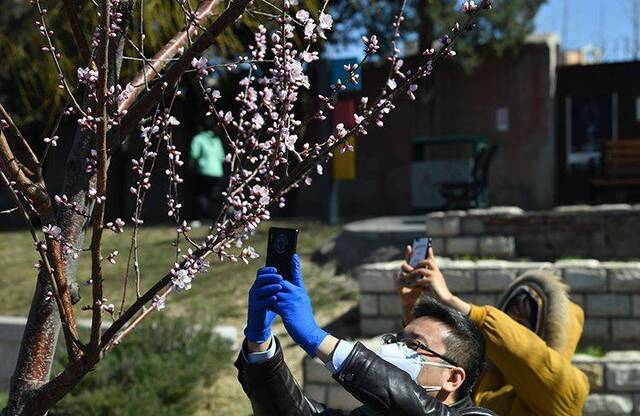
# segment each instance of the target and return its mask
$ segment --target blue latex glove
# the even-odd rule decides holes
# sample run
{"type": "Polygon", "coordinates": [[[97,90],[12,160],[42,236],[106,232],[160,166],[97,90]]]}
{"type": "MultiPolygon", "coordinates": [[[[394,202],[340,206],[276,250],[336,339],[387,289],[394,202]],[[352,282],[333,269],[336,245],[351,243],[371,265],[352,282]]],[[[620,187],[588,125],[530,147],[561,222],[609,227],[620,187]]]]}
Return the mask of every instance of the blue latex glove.
{"type": "Polygon", "coordinates": [[[276,315],[272,310],[276,302],[276,295],[281,288],[282,277],[276,274],[276,269],[272,267],[266,267],[258,270],[256,279],[249,292],[247,323],[244,332],[246,339],[257,344],[266,342],[271,336],[271,325],[276,315]]]}
{"type": "Polygon", "coordinates": [[[283,279],[281,283],[282,288],[276,295],[277,299],[275,307],[276,312],[281,316],[285,327],[291,338],[312,357],[314,357],[319,346],[328,334],[316,324],[313,314],[311,301],[304,286],[300,257],[295,253],[292,259],[291,282],[283,279]]]}

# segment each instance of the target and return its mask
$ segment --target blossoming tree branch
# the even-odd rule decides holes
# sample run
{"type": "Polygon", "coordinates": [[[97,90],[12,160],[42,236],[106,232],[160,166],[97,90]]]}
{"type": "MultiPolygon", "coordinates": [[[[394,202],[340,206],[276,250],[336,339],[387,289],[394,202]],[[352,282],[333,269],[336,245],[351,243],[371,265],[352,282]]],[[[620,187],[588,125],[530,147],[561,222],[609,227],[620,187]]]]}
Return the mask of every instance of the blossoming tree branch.
{"type": "Polygon", "coordinates": [[[36,28],[41,34],[43,55],[32,59],[51,59],[68,102],[60,115],[78,120],[74,137],[58,137],[57,127],[45,138],[26,137],[0,102],[0,180],[9,191],[15,206],[0,215],[21,214],[38,254],[36,287],[4,415],[41,415],[52,407],[149,315],[163,308],[171,293],[190,289],[196,278],[208,270],[210,256],[222,261],[246,261],[259,255],[246,241],[262,221],[270,219],[270,206],[284,206],[288,190],[311,183],[312,176],[322,174],[322,165],[336,152],[352,151],[347,139],[350,135],[366,135],[369,128],[380,126],[402,96],[414,99],[420,80],[430,76],[438,61],[455,56],[454,43],[462,34],[473,29],[477,14],[491,7],[492,0],[464,1],[460,21],[438,41],[436,48],[424,50],[416,68],[405,68],[399,46],[404,4],[393,22],[388,76],[376,97],[362,97],[351,128],[336,124],[328,137],[308,137],[306,126],[311,122],[324,120],[347,83],[358,83],[358,68],[380,52],[376,34],[362,37],[364,56],[359,64],[345,66],[347,79],[335,80],[329,95],[318,97],[319,106],[304,120],[296,117],[300,96],[311,86],[306,70],[320,58],[320,42],[334,26],[327,0],[320,10],[306,10],[293,0],[274,3],[267,0],[232,0],[224,7],[222,0],[203,0],[196,9],[189,0],[179,0],[186,24],[151,59],[144,54],[144,33],[131,33],[134,0],[98,0],[89,6],[98,22],[93,33],[84,33],[72,0],[63,0],[65,13],[79,54],[86,63],[72,77],[62,70],[64,57],[57,50],[56,28],[48,27],[47,11],[40,0],[31,0],[36,28]],[[181,123],[171,112],[184,77],[194,77],[208,109],[206,116],[214,119],[223,133],[230,175],[221,211],[204,240],[193,239],[181,211],[180,191],[184,161],[172,135],[181,123]],[[176,225],[176,262],[150,287],[142,288],[137,239],[144,220],[142,214],[153,171],[161,157],[169,160],[166,171],[170,184],[166,196],[166,215],[176,225]],[[109,158],[131,134],[142,141],[142,152],[130,161],[136,180],[129,193],[135,202],[132,218],[105,218],[109,180],[109,158]],[[265,22],[256,28],[253,41],[234,62],[211,65],[203,55],[221,33],[246,15],[261,16],[265,22]],[[80,308],[92,317],[89,339],[80,338],[74,306],[79,298],[75,272],[78,257],[87,253],[91,259],[91,277],[84,283],[91,288],[90,304],[80,308]],[[71,142],[66,164],[63,193],[51,194],[43,175],[44,161],[62,140],[71,142]],[[243,71],[232,109],[221,106],[222,92],[208,87],[204,79],[214,71],[243,71]],[[127,261],[126,273],[121,280],[108,283],[122,285],[121,299],[105,299],[103,269],[118,261],[127,261]],[[144,67],[131,81],[119,79],[125,41],[133,46],[144,67]],[[123,233],[126,227],[133,229],[129,253],[121,254],[102,245],[103,233],[123,233]],[[49,378],[59,328],[63,334],[68,361],[63,371],[49,378]],[[43,154],[37,156],[29,143],[42,139],[46,145],[43,154]],[[136,295],[126,293],[130,282],[135,281],[136,295]],[[35,217],[44,227],[33,226],[35,217]],[[85,230],[91,228],[90,238],[85,238],[85,230]]]}

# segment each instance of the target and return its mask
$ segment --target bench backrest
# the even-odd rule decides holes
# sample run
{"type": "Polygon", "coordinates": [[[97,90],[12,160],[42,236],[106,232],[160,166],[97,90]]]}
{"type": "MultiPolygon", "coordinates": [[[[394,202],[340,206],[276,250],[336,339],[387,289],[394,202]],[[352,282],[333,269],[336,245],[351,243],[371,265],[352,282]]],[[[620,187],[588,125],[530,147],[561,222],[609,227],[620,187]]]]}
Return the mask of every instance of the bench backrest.
{"type": "Polygon", "coordinates": [[[604,158],[604,172],[606,176],[619,177],[640,177],[640,139],[633,139],[631,140],[625,140],[607,141],[604,158]]]}

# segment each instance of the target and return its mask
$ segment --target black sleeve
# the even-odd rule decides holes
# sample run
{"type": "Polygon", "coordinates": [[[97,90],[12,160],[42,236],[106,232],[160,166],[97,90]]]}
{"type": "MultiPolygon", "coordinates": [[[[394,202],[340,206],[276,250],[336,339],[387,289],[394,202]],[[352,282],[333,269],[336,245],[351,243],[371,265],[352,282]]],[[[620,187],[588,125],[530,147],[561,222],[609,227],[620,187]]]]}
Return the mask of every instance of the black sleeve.
{"type": "Polygon", "coordinates": [[[368,407],[378,412],[400,416],[452,416],[457,415],[457,411],[445,405],[434,397],[428,395],[423,388],[414,383],[408,374],[379,357],[358,342],[347,358],[342,370],[334,375],[335,379],[356,398],[368,407]]]}
{"type": "MultiPolygon", "coordinates": [[[[326,412],[325,406],[307,399],[284,361],[283,353],[278,339],[274,336],[274,342],[276,342],[276,354],[270,359],[261,363],[249,364],[241,351],[234,364],[238,371],[238,379],[251,402],[253,410],[255,416],[308,416],[322,414],[337,414],[332,412],[326,412]]],[[[246,352],[246,340],[242,348],[246,352]]]]}

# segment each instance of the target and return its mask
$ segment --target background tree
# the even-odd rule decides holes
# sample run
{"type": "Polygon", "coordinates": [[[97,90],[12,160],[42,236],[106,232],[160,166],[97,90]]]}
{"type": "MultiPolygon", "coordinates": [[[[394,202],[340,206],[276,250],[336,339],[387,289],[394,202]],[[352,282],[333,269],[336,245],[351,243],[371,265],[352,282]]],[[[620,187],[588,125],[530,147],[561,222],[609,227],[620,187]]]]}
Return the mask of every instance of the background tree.
{"type": "MultiPolygon", "coordinates": [[[[144,52],[146,24],[135,27],[136,5],[145,11],[142,0],[105,0],[78,3],[64,0],[59,25],[70,30],[58,36],[59,27],[50,24],[49,13],[40,0],[31,0],[34,28],[40,35],[38,52],[29,59],[49,59],[54,76],[49,77],[64,94],[64,105],[48,109],[59,114],[52,128],[26,137],[5,106],[0,103],[0,181],[8,190],[15,206],[3,215],[20,215],[29,231],[38,255],[36,285],[6,408],[5,415],[42,415],[63,397],[150,315],[164,307],[165,301],[172,293],[190,289],[195,278],[209,270],[208,256],[229,261],[245,261],[258,255],[247,243],[253,230],[270,217],[269,207],[285,205],[287,191],[311,182],[311,175],[323,173],[319,167],[336,151],[350,151],[347,139],[352,134],[365,135],[371,125],[382,125],[384,117],[395,108],[394,102],[401,97],[415,98],[419,80],[429,77],[440,60],[455,56],[454,42],[470,29],[481,10],[491,8],[491,0],[464,3],[465,18],[446,35],[439,50],[426,50],[414,68],[402,67],[398,51],[403,6],[393,22],[388,76],[377,97],[364,98],[354,117],[353,128],[338,123],[327,137],[311,137],[307,125],[323,120],[346,83],[358,83],[357,68],[378,52],[380,43],[374,35],[362,39],[365,55],[360,64],[347,66],[347,79],[335,82],[329,96],[320,96],[311,116],[303,121],[296,112],[303,91],[311,86],[304,69],[319,58],[318,43],[334,25],[325,1],[319,10],[308,11],[293,0],[275,4],[268,1],[233,0],[224,6],[222,0],[205,0],[198,3],[178,0],[181,28],[149,58],[144,52]],[[190,78],[199,88],[199,95],[210,111],[206,115],[216,121],[228,148],[229,181],[221,211],[205,238],[196,242],[181,214],[180,190],[183,160],[171,134],[181,123],[171,112],[184,78],[190,78]],[[142,287],[137,240],[145,199],[158,158],[167,159],[166,213],[175,226],[175,256],[165,275],[153,277],[151,287],[142,287]],[[121,172],[109,170],[110,156],[130,137],[141,142],[141,154],[129,161],[136,183],[129,189],[136,206],[130,219],[106,219],[107,187],[121,172]],[[252,41],[231,62],[218,58],[213,65],[204,55],[227,29],[242,27],[243,16],[261,17],[264,22],[253,29],[252,41]],[[103,246],[103,233],[121,233],[125,226],[132,228],[127,270],[121,281],[103,281],[103,269],[123,257],[103,246]],[[46,158],[63,140],[69,143],[62,193],[54,194],[42,174],[46,158]],[[244,71],[231,106],[224,107],[221,92],[206,86],[206,77],[214,71],[236,71],[240,66],[244,71]],[[85,296],[88,303],[75,305],[80,300],[75,266],[80,255],[90,256],[92,265],[85,296]],[[64,369],[49,380],[55,345],[61,327],[68,359],[64,369]],[[92,317],[89,339],[81,339],[76,324],[78,313],[92,317]],[[104,298],[104,284],[122,285],[122,298],[114,301],[104,298]],[[75,122],[77,129],[71,134],[57,131],[62,117],[75,122]],[[142,62],[144,67],[131,78],[126,78],[127,66],[142,62]],[[44,152],[35,153],[33,143],[44,142],[44,152]],[[125,289],[135,280],[135,297],[125,289]],[[133,48],[132,59],[126,59],[127,44],[133,48]],[[110,326],[103,332],[103,322],[110,318],[110,326]]],[[[160,8],[140,14],[140,22],[153,21],[160,8]]]]}
{"type": "MultiPolygon", "coordinates": [[[[480,48],[491,51],[499,55],[506,53],[516,53],[528,35],[534,32],[534,20],[540,8],[548,0],[497,0],[493,2],[497,6],[493,12],[480,16],[477,22],[478,28],[476,36],[466,37],[458,42],[456,46],[457,55],[455,63],[462,66],[466,71],[472,71],[481,61],[480,48]]],[[[332,33],[332,40],[342,44],[347,44],[357,39],[359,31],[379,34],[382,45],[389,45],[391,33],[386,29],[392,22],[393,10],[399,6],[399,0],[338,0],[332,3],[332,12],[341,17],[338,27],[351,28],[350,30],[337,30],[332,33]]],[[[463,2],[459,0],[408,0],[405,7],[405,25],[403,31],[404,39],[418,42],[418,49],[422,51],[432,46],[432,42],[438,39],[438,35],[452,28],[457,20],[459,9],[463,2]]]]}

